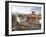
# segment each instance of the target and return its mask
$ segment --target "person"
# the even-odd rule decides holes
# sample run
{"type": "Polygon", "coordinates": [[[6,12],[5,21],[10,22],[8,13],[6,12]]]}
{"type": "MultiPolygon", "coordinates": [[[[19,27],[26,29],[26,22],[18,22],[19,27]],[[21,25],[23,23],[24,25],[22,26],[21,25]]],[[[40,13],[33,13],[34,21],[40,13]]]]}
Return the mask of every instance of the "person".
{"type": "MultiPolygon", "coordinates": [[[[35,13],[33,10],[32,13],[28,15],[23,16],[23,17],[28,16],[26,18],[28,19],[25,21],[21,21],[21,19],[24,20],[23,18],[20,18],[20,21],[21,22],[17,21],[16,26],[16,30],[36,30],[37,28],[37,30],[41,28],[41,24],[39,22],[41,18],[41,15],[40,17],[36,14],[35,13]]],[[[21,14],[21,16],[22,16],[22,15],[21,14]]]]}

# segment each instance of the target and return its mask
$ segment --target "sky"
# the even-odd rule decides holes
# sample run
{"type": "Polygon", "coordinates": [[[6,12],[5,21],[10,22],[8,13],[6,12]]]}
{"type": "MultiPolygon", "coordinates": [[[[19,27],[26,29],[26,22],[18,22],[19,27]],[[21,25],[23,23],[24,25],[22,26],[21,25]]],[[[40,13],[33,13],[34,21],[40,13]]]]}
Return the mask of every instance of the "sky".
{"type": "Polygon", "coordinates": [[[21,13],[28,14],[32,13],[33,10],[36,14],[40,14],[41,12],[41,7],[31,6],[12,6],[12,13],[21,13]]]}

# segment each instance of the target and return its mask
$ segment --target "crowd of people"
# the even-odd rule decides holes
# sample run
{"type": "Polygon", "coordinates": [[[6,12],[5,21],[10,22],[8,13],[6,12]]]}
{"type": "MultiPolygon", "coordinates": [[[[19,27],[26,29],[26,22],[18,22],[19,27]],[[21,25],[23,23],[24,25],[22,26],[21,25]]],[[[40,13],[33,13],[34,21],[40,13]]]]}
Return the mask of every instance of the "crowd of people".
{"type": "Polygon", "coordinates": [[[21,30],[37,30],[41,29],[41,23],[39,22],[41,19],[41,15],[34,14],[36,13],[34,12],[30,13],[32,14],[28,14],[16,15],[12,15],[12,31],[21,30]]]}

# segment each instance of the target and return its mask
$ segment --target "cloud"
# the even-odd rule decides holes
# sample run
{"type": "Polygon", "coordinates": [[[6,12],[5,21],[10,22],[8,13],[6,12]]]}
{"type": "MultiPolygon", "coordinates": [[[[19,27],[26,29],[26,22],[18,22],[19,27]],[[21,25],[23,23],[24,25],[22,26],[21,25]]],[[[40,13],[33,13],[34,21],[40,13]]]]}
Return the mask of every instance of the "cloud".
{"type": "Polygon", "coordinates": [[[33,11],[38,14],[41,13],[41,7],[29,6],[12,6],[12,12],[15,13],[19,12],[20,13],[27,13],[28,14],[33,12],[31,11],[33,11]]]}

